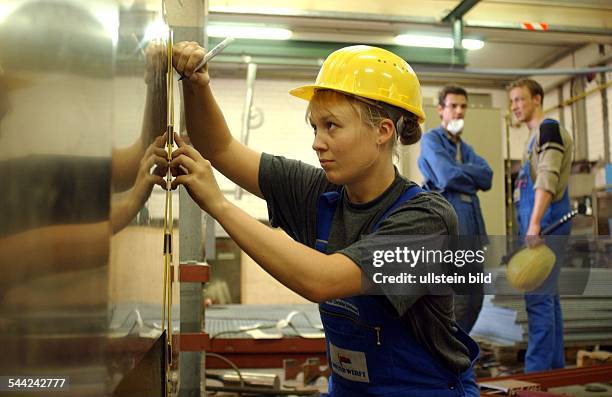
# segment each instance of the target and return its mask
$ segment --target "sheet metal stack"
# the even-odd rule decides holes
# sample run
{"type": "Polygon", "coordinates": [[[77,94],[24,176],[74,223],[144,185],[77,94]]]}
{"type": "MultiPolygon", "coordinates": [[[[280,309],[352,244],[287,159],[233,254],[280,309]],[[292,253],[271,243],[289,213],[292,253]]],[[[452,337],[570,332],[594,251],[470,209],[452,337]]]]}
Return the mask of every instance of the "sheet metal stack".
{"type": "MultiPolygon", "coordinates": [[[[564,323],[564,338],[566,346],[589,345],[612,345],[612,296],[562,296],[561,301],[564,323]]],[[[527,316],[523,296],[494,296],[488,295],[485,299],[480,316],[472,331],[471,335],[477,338],[497,345],[522,347],[526,346],[528,336],[527,331],[527,316]]]]}

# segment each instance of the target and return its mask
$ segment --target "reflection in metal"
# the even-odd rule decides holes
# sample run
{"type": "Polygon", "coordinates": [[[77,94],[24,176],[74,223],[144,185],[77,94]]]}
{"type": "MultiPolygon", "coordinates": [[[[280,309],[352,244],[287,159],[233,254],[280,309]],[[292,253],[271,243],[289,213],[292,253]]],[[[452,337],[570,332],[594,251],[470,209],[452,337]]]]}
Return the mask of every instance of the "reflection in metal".
{"type": "Polygon", "coordinates": [[[165,391],[166,338],[162,332],[160,310],[163,276],[158,268],[163,222],[151,215],[159,205],[147,199],[153,188],[144,154],[154,139],[165,131],[168,124],[166,104],[167,37],[144,37],[149,24],[161,18],[161,6],[115,0],[59,0],[53,1],[15,0],[8,3],[6,18],[0,18],[0,166],[3,171],[3,191],[0,201],[0,309],[0,374],[70,376],[69,390],[63,396],[114,396],[163,395],[165,391]]]}
{"type": "MultiPolygon", "coordinates": [[[[133,223],[114,236],[111,243],[112,251],[111,273],[114,277],[110,286],[113,311],[112,326],[126,333],[126,345],[138,353],[126,358],[130,360],[117,387],[113,387],[113,396],[152,395],[166,396],[170,394],[169,364],[172,351],[167,350],[170,339],[170,311],[164,303],[171,304],[172,289],[164,290],[170,269],[160,265],[160,255],[163,251],[162,242],[172,242],[174,219],[159,215],[163,210],[172,212],[172,207],[166,209],[164,203],[151,200],[146,204],[142,197],[137,197],[135,207],[139,209],[138,223],[133,223]],[[164,320],[162,311],[169,313],[164,320]],[[137,319],[132,313],[138,313],[137,319]]],[[[144,166],[144,172],[148,174],[150,164],[143,156],[155,138],[165,132],[170,121],[170,109],[168,104],[172,97],[172,83],[168,81],[168,29],[162,21],[162,3],[157,8],[136,4],[120,13],[119,41],[117,51],[115,106],[114,115],[119,124],[114,127],[114,140],[113,163],[118,164],[118,168],[134,170],[144,166]],[[138,163],[133,164],[132,156],[138,163]]],[[[135,182],[122,184],[127,193],[116,193],[119,198],[123,195],[134,196],[133,192],[140,190],[137,176],[135,182]]],[[[148,185],[147,192],[151,192],[152,186],[148,185]]],[[[116,173],[126,176],[121,170],[116,173]]]]}
{"type": "MultiPolygon", "coordinates": [[[[77,395],[87,390],[102,396],[106,390],[107,369],[104,363],[105,335],[107,328],[107,296],[110,229],[111,143],[112,66],[113,42],[104,26],[93,11],[69,2],[55,3],[17,2],[0,25],[0,60],[2,64],[5,110],[0,121],[0,166],[3,170],[3,192],[0,205],[0,266],[3,276],[0,282],[0,374],[34,375],[51,369],[54,374],[70,376],[70,395],[77,395]],[[78,20],[79,24],[65,25],[67,20],[78,20]]],[[[99,5],[96,10],[111,13],[113,9],[99,5]]]]}

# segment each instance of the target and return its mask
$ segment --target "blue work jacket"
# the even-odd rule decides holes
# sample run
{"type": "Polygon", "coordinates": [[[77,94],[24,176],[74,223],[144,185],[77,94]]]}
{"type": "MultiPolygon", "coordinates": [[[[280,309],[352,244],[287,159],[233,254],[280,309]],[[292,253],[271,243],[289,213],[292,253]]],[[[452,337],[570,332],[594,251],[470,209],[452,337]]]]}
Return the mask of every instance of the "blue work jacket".
{"type": "Polygon", "coordinates": [[[485,160],[474,152],[473,148],[462,140],[458,141],[461,146],[462,163],[457,158],[458,145],[451,141],[443,127],[439,126],[427,132],[421,140],[421,151],[418,160],[418,166],[425,179],[424,186],[428,190],[440,192],[453,206],[457,214],[459,222],[459,235],[482,235],[486,242],[486,230],[477,194],[478,190],[490,190],[492,182],[493,171],[485,160]]]}

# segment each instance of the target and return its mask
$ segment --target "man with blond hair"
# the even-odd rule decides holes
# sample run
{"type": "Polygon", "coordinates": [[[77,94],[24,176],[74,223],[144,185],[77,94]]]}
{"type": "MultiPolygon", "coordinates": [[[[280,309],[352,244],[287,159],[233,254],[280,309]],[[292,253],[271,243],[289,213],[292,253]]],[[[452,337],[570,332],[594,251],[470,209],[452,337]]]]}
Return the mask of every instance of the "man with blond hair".
{"type": "MultiPolygon", "coordinates": [[[[521,79],[511,84],[508,88],[512,113],[518,121],[526,124],[530,131],[523,154],[523,161],[514,191],[514,200],[518,215],[519,235],[524,238],[528,246],[533,246],[541,243],[539,236],[542,230],[557,221],[570,210],[568,187],[573,145],[571,135],[555,120],[544,117],[543,105],[544,92],[540,84],[531,79],[521,79]]],[[[536,291],[525,296],[529,333],[528,346],[525,358],[525,372],[541,371],[564,367],[563,322],[559,297],[556,287],[556,279],[563,256],[562,250],[558,243],[553,249],[557,257],[555,268],[546,284],[555,286],[554,290],[536,291]]],[[[554,235],[570,235],[571,223],[567,222],[553,231],[554,235]]]]}

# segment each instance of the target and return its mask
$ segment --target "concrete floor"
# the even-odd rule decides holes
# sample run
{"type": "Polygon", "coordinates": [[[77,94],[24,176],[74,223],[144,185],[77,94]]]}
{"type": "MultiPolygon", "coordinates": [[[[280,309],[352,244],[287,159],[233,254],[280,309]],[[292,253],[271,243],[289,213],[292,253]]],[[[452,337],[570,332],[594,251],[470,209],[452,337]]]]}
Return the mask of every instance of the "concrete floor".
{"type": "Polygon", "coordinates": [[[570,396],[581,397],[612,397],[612,382],[608,383],[595,383],[587,385],[581,385],[557,388],[549,389],[549,392],[557,394],[565,394],[570,396]],[[600,390],[602,391],[595,391],[600,390]]]}
{"type": "MultiPolygon", "coordinates": [[[[580,385],[556,388],[552,388],[548,390],[551,393],[575,397],[612,397],[612,382],[607,383],[596,383],[585,385],[580,385]]],[[[278,375],[282,378],[283,373],[281,369],[248,369],[247,372],[253,372],[274,373],[278,375]]],[[[326,382],[321,378],[319,383],[318,381],[316,386],[319,386],[321,391],[326,391],[326,382]]],[[[215,397],[223,397],[238,396],[235,393],[217,393],[215,397]]],[[[214,373],[222,373],[226,370],[209,370],[214,373]]],[[[205,397],[203,393],[201,397],[205,397]]]]}

